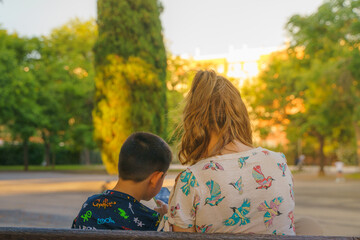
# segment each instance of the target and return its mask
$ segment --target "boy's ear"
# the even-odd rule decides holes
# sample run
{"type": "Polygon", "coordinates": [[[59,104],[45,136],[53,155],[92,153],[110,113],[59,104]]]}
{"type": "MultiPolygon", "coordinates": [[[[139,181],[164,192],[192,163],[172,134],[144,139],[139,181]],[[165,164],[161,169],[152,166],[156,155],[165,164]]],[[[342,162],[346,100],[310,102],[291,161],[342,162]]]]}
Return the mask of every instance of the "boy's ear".
{"type": "Polygon", "coordinates": [[[164,173],[165,172],[161,172],[157,171],[153,173],[150,176],[149,182],[150,186],[155,188],[162,177],[163,177],[164,173]]]}

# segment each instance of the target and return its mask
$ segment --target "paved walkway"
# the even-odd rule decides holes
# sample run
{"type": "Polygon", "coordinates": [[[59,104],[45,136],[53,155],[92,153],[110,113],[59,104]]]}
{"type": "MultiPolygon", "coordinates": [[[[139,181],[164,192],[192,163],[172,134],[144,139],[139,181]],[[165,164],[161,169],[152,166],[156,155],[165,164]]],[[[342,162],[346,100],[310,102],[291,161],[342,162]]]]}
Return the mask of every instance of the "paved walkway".
{"type": "MultiPolygon", "coordinates": [[[[64,228],[68,228],[76,215],[82,203],[92,194],[101,192],[102,185],[109,180],[111,186],[116,180],[116,176],[89,174],[43,173],[12,173],[0,172],[0,226],[45,227],[64,228]]],[[[320,179],[310,173],[295,175],[295,184],[296,206],[295,212],[296,218],[303,216],[309,216],[315,218],[324,227],[324,235],[360,236],[360,223],[359,219],[360,213],[360,181],[350,181],[336,184],[333,176],[320,179]]],[[[165,181],[165,186],[170,187],[173,185],[176,173],[170,172],[165,181]]]]}

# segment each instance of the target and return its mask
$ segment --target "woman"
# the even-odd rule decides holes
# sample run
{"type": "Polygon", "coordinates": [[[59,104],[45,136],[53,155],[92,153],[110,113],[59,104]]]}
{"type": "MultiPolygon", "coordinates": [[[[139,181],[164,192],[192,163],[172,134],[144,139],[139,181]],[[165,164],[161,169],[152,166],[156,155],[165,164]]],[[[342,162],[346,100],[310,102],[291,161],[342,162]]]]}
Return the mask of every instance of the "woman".
{"type": "Polygon", "coordinates": [[[293,210],[295,205],[294,200],[292,175],[287,167],[285,156],[281,153],[276,153],[260,147],[254,148],[252,144],[252,133],[248,113],[239,92],[230,81],[212,71],[199,71],[194,78],[191,89],[186,99],[186,103],[183,114],[182,133],[179,155],[180,163],[191,165],[179,175],[170,196],[169,205],[169,211],[161,223],[165,231],[198,232],[215,232],[277,234],[295,235],[293,210]]]}

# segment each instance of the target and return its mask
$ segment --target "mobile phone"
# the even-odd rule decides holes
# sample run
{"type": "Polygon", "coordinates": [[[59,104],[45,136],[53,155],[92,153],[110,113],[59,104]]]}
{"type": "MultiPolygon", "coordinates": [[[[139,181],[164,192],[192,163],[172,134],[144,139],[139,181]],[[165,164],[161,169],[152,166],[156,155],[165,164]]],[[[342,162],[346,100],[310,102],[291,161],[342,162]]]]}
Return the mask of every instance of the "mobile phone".
{"type": "Polygon", "coordinates": [[[167,204],[168,204],[170,192],[168,188],[164,187],[162,187],[158,194],[153,198],[156,203],[156,200],[160,200],[167,204]]]}

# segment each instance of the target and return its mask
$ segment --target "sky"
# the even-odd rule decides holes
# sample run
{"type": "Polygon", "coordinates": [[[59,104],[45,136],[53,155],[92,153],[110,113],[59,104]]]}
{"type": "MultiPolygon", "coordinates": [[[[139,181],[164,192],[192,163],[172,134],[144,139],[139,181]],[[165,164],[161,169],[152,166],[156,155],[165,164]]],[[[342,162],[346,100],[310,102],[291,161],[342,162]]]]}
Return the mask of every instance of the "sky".
{"type": "MultiPolygon", "coordinates": [[[[238,49],[246,46],[250,48],[267,47],[278,47],[283,46],[287,38],[284,28],[287,21],[294,14],[306,15],[314,13],[324,0],[180,0],[161,0],[164,8],[161,18],[166,46],[173,54],[180,55],[184,54],[195,55],[195,49],[199,49],[201,54],[217,54],[227,52],[230,46],[238,49]]],[[[15,31],[22,36],[39,36],[49,34],[52,29],[60,26],[75,17],[85,20],[96,17],[96,0],[1,0],[0,5],[0,27],[11,32],[15,31]]]]}

